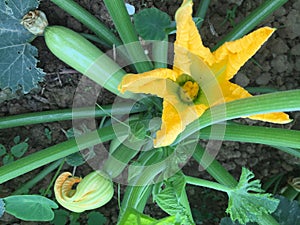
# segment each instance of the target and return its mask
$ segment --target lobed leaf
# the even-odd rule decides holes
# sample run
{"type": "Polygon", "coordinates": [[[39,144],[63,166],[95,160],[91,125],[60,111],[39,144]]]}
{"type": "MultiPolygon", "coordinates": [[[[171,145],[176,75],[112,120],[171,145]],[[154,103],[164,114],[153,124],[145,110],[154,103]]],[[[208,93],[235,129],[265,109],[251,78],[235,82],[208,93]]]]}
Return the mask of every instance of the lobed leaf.
{"type": "Polygon", "coordinates": [[[279,203],[279,200],[272,197],[271,198],[271,194],[265,193],[263,189],[261,189],[261,185],[259,180],[255,180],[249,181],[255,176],[252,172],[243,167],[241,176],[239,182],[237,186],[227,193],[229,197],[229,201],[228,206],[226,212],[230,214],[232,221],[236,221],[236,220],[242,224],[246,224],[248,222],[255,222],[260,223],[260,218],[275,211],[279,203]]]}
{"type": "Polygon", "coordinates": [[[37,55],[37,49],[28,43],[33,40],[35,36],[25,29],[20,23],[23,16],[31,10],[36,8],[39,4],[39,0],[29,0],[25,1],[15,0],[2,0],[0,3],[0,34],[1,38],[0,45],[0,89],[10,88],[14,92],[22,87],[22,92],[27,93],[32,89],[37,86],[37,82],[41,81],[45,74],[42,70],[36,67],[37,61],[36,57],[37,55]]]}

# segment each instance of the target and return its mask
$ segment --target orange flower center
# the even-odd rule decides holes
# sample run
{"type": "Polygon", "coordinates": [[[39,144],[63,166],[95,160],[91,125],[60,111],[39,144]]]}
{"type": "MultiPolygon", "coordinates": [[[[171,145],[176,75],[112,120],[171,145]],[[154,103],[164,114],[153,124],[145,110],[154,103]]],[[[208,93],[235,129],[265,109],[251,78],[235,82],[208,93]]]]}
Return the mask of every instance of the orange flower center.
{"type": "Polygon", "coordinates": [[[194,101],[198,97],[199,91],[200,90],[199,86],[196,82],[190,81],[186,81],[183,86],[180,87],[180,89],[179,94],[181,99],[185,102],[190,103],[194,101]]]}

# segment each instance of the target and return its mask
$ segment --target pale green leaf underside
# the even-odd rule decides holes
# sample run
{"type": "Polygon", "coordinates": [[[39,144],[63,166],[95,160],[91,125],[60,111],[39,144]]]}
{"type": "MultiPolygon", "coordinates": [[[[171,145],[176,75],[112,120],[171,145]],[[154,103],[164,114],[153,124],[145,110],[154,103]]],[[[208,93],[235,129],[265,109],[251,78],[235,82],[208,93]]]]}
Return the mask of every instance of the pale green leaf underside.
{"type": "Polygon", "coordinates": [[[171,216],[163,218],[164,219],[157,220],[147,215],[141,213],[132,208],[131,208],[127,210],[126,211],[124,215],[121,220],[122,221],[119,221],[118,225],[176,225],[178,224],[179,225],[179,223],[177,223],[175,216],[171,216]]]}
{"type": "Polygon", "coordinates": [[[0,89],[10,88],[14,92],[22,87],[22,92],[27,93],[32,89],[37,86],[37,83],[43,78],[44,74],[40,68],[36,68],[37,60],[35,57],[37,56],[37,49],[28,43],[29,42],[34,39],[34,36],[25,29],[20,23],[23,16],[29,11],[36,8],[40,2],[36,0],[19,1],[21,0],[2,0],[0,3],[0,35],[1,39],[0,44],[0,89]]]}
{"type": "Polygon", "coordinates": [[[5,211],[10,214],[13,215],[18,218],[27,221],[51,221],[54,217],[54,212],[51,210],[59,207],[58,206],[55,202],[42,196],[36,195],[17,195],[15,196],[11,196],[4,198],[5,204],[5,211]]]}
{"type": "Polygon", "coordinates": [[[255,222],[260,223],[260,218],[275,211],[279,203],[279,200],[271,197],[271,194],[266,193],[261,189],[261,185],[259,180],[255,180],[249,181],[255,176],[252,172],[245,168],[243,168],[239,183],[232,191],[228,192],[229,200],[228,207],[226,211],[230,216],[233,221],[238,220],[241,224],[245,224],[248,222],[255,222]]]}

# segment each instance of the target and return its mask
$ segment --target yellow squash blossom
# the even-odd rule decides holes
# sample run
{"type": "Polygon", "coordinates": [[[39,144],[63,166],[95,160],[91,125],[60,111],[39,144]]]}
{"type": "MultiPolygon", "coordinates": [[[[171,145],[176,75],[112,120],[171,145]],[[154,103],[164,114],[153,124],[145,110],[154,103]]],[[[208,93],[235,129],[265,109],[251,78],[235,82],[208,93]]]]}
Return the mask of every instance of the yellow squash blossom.
{"type": "Polygon", "coordinates": [[[71,211],[79,213],[88,210],[94,209],[102,206],[108,202],[112,197],[114,192],[113,185],[112,181],[107,175],[100,171],[94,171],[83,178],[77,177],[68,172],[62,173],[56,180],[54,187],[55,196],[57,201],[64,207],[71,211]],[[74,186],[78,183],[77,187],[74,186]]]}
{"type": "MultiPolygon", "coordinates": [[[[271,36],[275,29],[267,27],[261,28],[249,34],[238,40],[225,43],[215,51],[211,52],[207,47],[203,46],[202,41],[195,24],[192,19],[192,0],[184,0],[181,6],[177,11],[175,17],[177,26],[176,39],[174,46],[174,50],[175,54],[174,58],[173,69],[162,68],[139,74],[129,74],[125,75],[119,87],[120,92],[130,91],[134,93],[143,93],[156,95],[163,98],[163,102],[162,123],[161,128],[156,134],[156,138],[153,143],[155,147],[170,145],[185,128],[190,123],[200,117],[206,109],[214,105],[252,96],[245,89],[229,81],[245,63],[249,59],[256,53],[264,42],[271,36]],[[216,98],[212,101],[203,87],[207,84],[208,78],[202,74],[212,74],[222,95],[221,99],[216,98]]],[[[275,123],[286,123],[290,122],[288,115],[281,112],[249,116],[248,118],[275,123]]]]}

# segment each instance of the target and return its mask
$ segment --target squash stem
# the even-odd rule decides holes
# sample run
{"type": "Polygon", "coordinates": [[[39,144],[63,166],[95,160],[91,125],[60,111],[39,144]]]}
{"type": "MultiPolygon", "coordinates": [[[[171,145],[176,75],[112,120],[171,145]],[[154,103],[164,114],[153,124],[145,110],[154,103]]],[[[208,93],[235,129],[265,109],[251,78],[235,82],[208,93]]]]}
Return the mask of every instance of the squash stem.
{"type": "Polygon", "coordinates": [[[108,45],[113,48],[113,45],[121,45],[122,43],[119,38],[116,37],[114,33],[103,24],[94,16],[78,4],[72,0],[50,0],[62,9],[82,23],[92,31],[102,40],[108,45]]]}
{"type": "Polygon", "coordinates": [[[230,41],[238,39],[245,35],[253,29],[260,23],[276,10],[288,1],[289,0],[266,0],[255,10],[248,15],[243,21],[239,22],[237,26],[228,34],[214,46],[213,50],[215,50],[219,47],[224,43],[228,41],[230,41]]]}
{"type": "Polygon", "coordinates": [[[125,4],[123,0],[103,0],[112,18],[116,28],[126,48],[132,63],[133,63],[137,71],[140,73],[154,69],[151,62],[150,62],[143,49],[139,41],[137,34],[129,16],[126,9],[125,4]]]}

